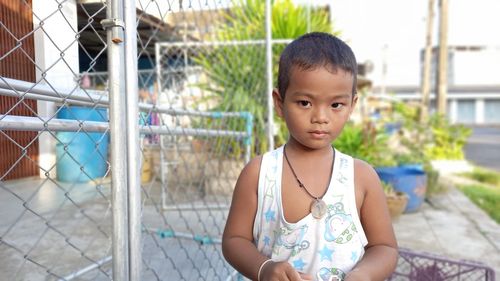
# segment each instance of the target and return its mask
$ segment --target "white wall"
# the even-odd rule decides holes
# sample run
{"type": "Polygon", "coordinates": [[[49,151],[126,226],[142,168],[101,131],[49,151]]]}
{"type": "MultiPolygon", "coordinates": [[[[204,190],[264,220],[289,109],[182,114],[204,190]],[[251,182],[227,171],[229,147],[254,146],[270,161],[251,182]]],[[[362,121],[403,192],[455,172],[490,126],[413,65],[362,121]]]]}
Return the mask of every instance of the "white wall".
{"type": "MultiPolygon", "coordinates": [[[[33,15],[35,47],[36,79],[42,84],[48,84],[57,89],[74,89],[77,84],[75,78],[79,71],[78,44],[75,38],[77,29],[77,19],[76,0],[69,0],[62,3],[61,11],[54,13],[58,8],[57,1],[33,0],[33,15]],[[63,59],[60,58],[62,53],[64,54],[63,59]]],[[[43,169],[48,170],[54,166],[56,162],[55,147],[56,142],[53,136],[44,131],[39,138],[39,156],[40,176],[45,177],[43,169]]],[[[42,117],[53,117],[55,113],[56,107],[54,103],[50,102],[38,101],[38,115],[42,117]]],[[[51,177],[55,176],[56,169],[54,167],[50,172],[51,177]]]]}
{"type": "Polygon", "coordinates": [[[489,49],[473,52],[455,52],[454,57],[454,62],[455,66],[454,71],[454,77],[455,85],[500,85],[500,49],[489,49]]]}
{"type": "MultiPolygon", "coordinates": [[[[420,85],[420,51],[425,45],[425,34],[427,11],[427,1],[421,1],[381,0],[377,1],[367,0],[331,0],[331,6],[336,25],[343,33],[343,39],[349,41],[355,52],[359,61],[371,60],[374,64],[374,72],[369,76],[373,81],[375,87],[380,86],[383,80],[388,86],[403,85],[420,85]],[[385,53],[387,71],[385,80],[382,73],[384,57],[384,46],[387,46],[385,53]]],[[[471,45],[488,46],[494,49],[500,46],[500,36],[496,36],[500,22],[498,14],[500,10],[500,1],[496,0],[454,0],[449,2],[449,45],[471,45]]],[[[461,69],[454,70],[457,76],[455,80],[458,84],[479,83],[499,84],[495,76],[489,74],[479,77],[479,73],[484,74],[481,68],[492,64],[486,62],[497,61],[497,55],[485,54],[475,62],[474,55],[460,57],[455,65],[461,69]]],[[[435,0],[436,4],[435,13],[433,46],[437,41],[438,14],[437,5],[440,0],[435,0]]],[[[486,70],[491,73],[498,72],[498,67],[486,70]]]]}

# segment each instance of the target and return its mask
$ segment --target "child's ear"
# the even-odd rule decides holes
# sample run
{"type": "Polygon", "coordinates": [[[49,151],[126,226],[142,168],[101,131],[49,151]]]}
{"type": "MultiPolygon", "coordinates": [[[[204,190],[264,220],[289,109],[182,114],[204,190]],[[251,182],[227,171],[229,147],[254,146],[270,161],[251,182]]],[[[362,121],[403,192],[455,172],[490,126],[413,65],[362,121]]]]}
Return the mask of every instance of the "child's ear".
{"type": "Polygon", "coordinates": [[[279,117],[283,118],[283,101],[279,92],[278,89],[274,89],[272,94],[274,106],[276,112],[279,117]]]}
{"type": "Polygon", "coordinates": [[[352,102],[349,115],[353,114],[351,113],[353,112],[358,100],[358,96],[356,93],[352,99],[352,102]]]}

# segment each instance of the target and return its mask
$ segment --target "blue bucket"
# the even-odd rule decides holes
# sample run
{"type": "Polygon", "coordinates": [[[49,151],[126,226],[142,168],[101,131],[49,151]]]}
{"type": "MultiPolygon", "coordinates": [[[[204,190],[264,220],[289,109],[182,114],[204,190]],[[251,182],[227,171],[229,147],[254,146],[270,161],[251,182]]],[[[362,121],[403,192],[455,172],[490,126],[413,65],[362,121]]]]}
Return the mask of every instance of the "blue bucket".
{"type": "MultiPolygon", "coordinates": [[[[87,182],[93,179],[105,176],[107,169],[107,160],[108,152],[109,134],[89,132],[58,132],[56,135],[58,139],[56,146],[57,164],[56,162],[57,180],[65,182],[87,182]]],[[[73,106],[60,108],[56,118],[63,119],[83,120],[104,122],[108,121],[107,109],[73,106]]]]}
{"type": "Polygon", "coordinates": [[[383,167],[375,169],[381,180],[392,185],[396,191],[400,191],[406,193],[409,198],[405,212],[413,212],[418,210],[424,201],[427,187],[427,175],[422,169],[418,169],[407,167],[383,167]]]}
{"type": "Polygon", "coordinates": [[[421,171],[424,171],[424,167],[423,164],[419,164],[415,163],[416,164],[403,164],[399,165],[399,167],[407,169],[413,169],[421,171]]]}

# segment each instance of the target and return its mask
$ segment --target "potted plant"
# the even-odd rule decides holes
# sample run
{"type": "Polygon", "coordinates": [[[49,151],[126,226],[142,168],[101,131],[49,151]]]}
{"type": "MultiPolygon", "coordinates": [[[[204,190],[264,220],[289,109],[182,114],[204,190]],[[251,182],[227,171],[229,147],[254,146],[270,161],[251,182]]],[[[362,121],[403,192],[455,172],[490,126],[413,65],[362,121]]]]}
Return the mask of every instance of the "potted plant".
{"type": "Polygon", "coordinates": [[[394,190],[393,186],[389,183],[382,182],[383,189],[386,196],[387,203],[390,215],[392,219],[396,219],[403,213],[407,206],[408,200],[408,195],[403,192],[394,190]]]}

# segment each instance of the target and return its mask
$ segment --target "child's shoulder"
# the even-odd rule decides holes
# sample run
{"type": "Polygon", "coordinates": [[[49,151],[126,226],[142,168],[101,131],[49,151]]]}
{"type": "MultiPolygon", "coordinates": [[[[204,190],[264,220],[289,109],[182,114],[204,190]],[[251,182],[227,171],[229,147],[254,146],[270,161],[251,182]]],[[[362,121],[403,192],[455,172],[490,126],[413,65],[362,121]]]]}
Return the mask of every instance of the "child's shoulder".
{"type": "Polygon", "coordinates": [[[242,177],[249,178],[247,177],[255,178],[253,177],[258,177],[260,170],[261,163],[263,158],[263,155],[259,155],[253,158],[245,165],[240,174],[240,178],[242,177]]]}
{"type": "Polygon", "coordinates": [[[357,170],[360,172],[368,172],[372,171],[375,172],[374,168],[367,162],[361,159],[355,158],[353,156],[354,167],[355,171],[357,170]]]}
{"type": "Polygon", "coordinates": [[[370,164],[363,160],[355,158],[353,158],[354,160],[354,180],[357,186],[364,190],[369,187],[372,186],[380,181],[378,176],[375,170],[370,164]]]}

